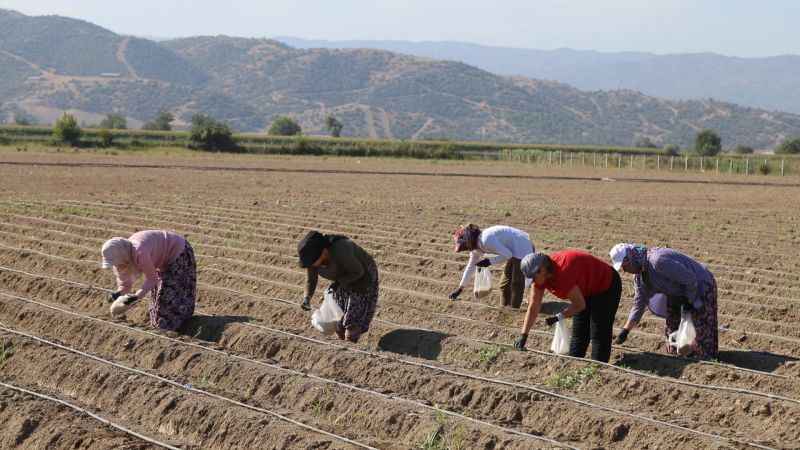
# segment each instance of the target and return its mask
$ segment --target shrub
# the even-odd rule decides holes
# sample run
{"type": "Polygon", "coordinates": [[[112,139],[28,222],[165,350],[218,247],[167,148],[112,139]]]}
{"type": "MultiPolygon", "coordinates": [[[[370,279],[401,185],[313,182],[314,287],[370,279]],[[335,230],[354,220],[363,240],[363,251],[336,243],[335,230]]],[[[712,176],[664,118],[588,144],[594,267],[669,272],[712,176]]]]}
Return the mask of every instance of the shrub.
{"type": "Polygon", "coordinates": [[[767,160],[760,162],[758,169],[759,173],[763,175],[769,175],[771,172],[771,168],[767,160]]]}
{"type": "Polygon", "coordinates": [[[157,131],[172,131],[172,125],[171,125],[174,120],[174,116],[170,112],[161,110],[155,119],[151,121],[144,124],[142,129],[146,130],[157,131]]]}
{"type": "Polygon", "coordinates": [[[789,138],[785,140],[776,148],[775,153],[780,154],[800,154],[800,137],[793,138],[789,138]]]}
{"type": "Polygon", "coordinates": [[[658,148],[658,146],[654,143],[652,141],[649,137],[640,137],[635,141],[634,146],[638,148],[658,148]]]}
{"type": "Polygon", "coordinates": [[[202,114],[197,114],[192,117],[192,126],[190,134],[190,147],[206,150],[228,151],[235,150],[237,147],[233,139],[232,132],[229,126],[210,117],[202,114]]]}
{"type": "Polygon", "coordinates": [[[122,130],[127,129],[127,121],[125,117],[121,115],[117,114],[108,114],[105,119],[100,122],[99,127],[105,129],[120,129],[122,130]]]}
{"type": "Polygon", "coordinates": [[[326,117],[325,126],[331,134],[331,136],[336,138],[340,137],[343,128],[343,124],[337,119],[334,116],[330,115],[326,117]]]}
{"type": "Polygon", "coordinates": [[[76,119],[72,114],[64,113],[56,122],[53,129],[53,137],[57,142],[66,143],[73,145],[78,145],[82,134],[82,131],[76,119]]]}
{"type": "Polygon", "coordinates": [[[670,156],[676,156],[680,154],[680,149],[677,145],[673,144],[670,144],[664,147],[664,149],[665,153],[670,156]]]}
{"type": "Polygon", "coordinates": [[[27,114],[19,112],[14,113],[14,124],[21,126],[30,126],[35,124],[35,118],[27,114]]]}
{"type": "Polygon", "coordinates": [[[111,131],[107,129],[102,129],[98,134],[100,141],[100,145],[105,148],[110,147],[114,144],[114,136],[111,131]]]}
{"type": "Polygon", "coordinates": [[[733,149],[733,153],[740,154],[753,154],[755,150],[751,147],[744,145],[738,145],[733,149]]]}
{"type": "Polygon", "coordinates": [[[269,129],[267,134],[281,136],[292,136],[300,134],[302,130],[298,123],[290,117],[285,116],[281,116],[274,120],[269,129]]]}
{"type": "Polygon", "coordinates": [[[721,150],[721,138],[715,131],[706,129],[698,133],[695,140],[695,151],[698,155],[705,156],[716,156],[721,150]]]}

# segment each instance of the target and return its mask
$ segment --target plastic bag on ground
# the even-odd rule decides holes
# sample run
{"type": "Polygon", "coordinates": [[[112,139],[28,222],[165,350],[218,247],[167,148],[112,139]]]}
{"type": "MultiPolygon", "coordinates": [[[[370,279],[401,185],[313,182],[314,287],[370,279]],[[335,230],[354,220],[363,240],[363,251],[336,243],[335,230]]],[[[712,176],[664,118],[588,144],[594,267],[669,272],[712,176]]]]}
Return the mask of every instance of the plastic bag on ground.
{"type": "Polygon", "coordinates": [[[568,354],[570,349],[571,335],[570,331],[566,324],[566,321],[562,319],[555,324],[554,336],[550,347],[551,351],[557,354],[564,355],[568,354]]]}
{"type": "Polygon", "coordinates": [[[485,297],[489,295],[492,289],[492,282],[491,273],[488,268],[482,268],[478,267],[474,280],[474,288],[473,293],[476,299],[480,299],[485,297]]]}
{"type": "Polygon", "coordinates": [[[312,317],[311,320],[312,326],[325,335],[333,335],[336,331],[336,327],[342,318],[344,314],[342,310],[334,299],[332,294],[330,291],[326,291],[322,305],[312,313],[312,317]]]}

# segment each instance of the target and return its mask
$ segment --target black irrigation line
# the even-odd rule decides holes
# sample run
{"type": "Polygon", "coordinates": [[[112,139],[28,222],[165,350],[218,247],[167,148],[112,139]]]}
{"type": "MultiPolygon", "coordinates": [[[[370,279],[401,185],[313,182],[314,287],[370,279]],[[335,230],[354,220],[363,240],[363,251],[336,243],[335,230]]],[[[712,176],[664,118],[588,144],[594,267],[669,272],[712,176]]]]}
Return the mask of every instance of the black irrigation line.
{"type": "MultiPolygon", "coordinates": [[[[597,404],[532,386],[498,379],[469,374],[433,365],[406,360],[402,358],[388,358],[401,362],[475,380],[523,389],[583,406],[591,409],[595,409],[649,423],[701,436],[715,440],[735,443],[767,450],[778,450],[760,444],[696,430],[679,425],[597,404]]],[[[188,386],[182,385],[165,378],[109,361],[99,357],[47,341],[41,338],[0,326],[0,330],[24,336],[120,368],[128,370],[161,380],[180,388],[208,395],[212,397],[232,402],[250,409],[263,410],[249,405],[188,386]]],[[[159,336],[155,333],[118,324],[49,305],[19,296],[0,293],[0,295],[32,303],[69,314],[100,322],[107,322],[112,325],[147,334],[159,336]]],[[[43,275],[32,274],[0,266],[0,270],[26,274],[30,276],[63,282],[106,293],[112,292],[110,290],[75,281],[61,279],[43,275]]],[[[226,352],[176,340],[176,342],[223,354],[234,357],[226,352]]],[[[534,438],[557,444],[563,447],[574,448],[540,436],[528,435],[534,438]]],[[[286,332],[280,332],[294,337],[321,343],[325,342],[286,332]]],[[[524,433],[483,422],[487,425],[517,434],[529,435],[524,433]]],[[[236,357],[251,362],[260,363],[244,357],[236,357]]],[[[366,448],[371,448],[354,442],[345,441],[366,448]]],[[[481,421],[464,416],[464,418],[477,422],[481,421]]],[[[300,422],[293,421],[292,423],[304,425],[300,422]]],[[[328,379],[336,385],[340,383],[328,379]]],[[[360,353],[372,353],[359,350],[360,353]]],[[[330,436],[330,433],[319,430],[330,436]]],[[[306,428],[314,428],[305,424],[306,428]]],[[[258,326],[257,328],[269,328],[258,326]]],[[[170,340],[175,339],[164,337],[170,340]]],[[[291,302],[280,300],[287,303],[291,302]]]]}
{"type": "MultiPolygon", "coordinates": [[[[386,394],[369,389],[352,385],[327,378],[242,356],[236,354],[190,342],[183,341],[150,331],[145,330],[80,313],[61,307],[56,306],[29,298],[19,296],[0,291],[0,296],[32,304],[84,319],[101,323],[134,332],[144,334],[169,341],[176,344],[194,348],[251,364],[257,365],[284,372],[297,376],[309,378],[313,380],[342,387],[350,390],[380,397],[389,400],[393,400],[408,403],[414,406],[451,416],[514,435],[542,441],[565,448],[576,449],[568,445],[548,438],[505,427],[417,401],[401,397],[386,394]]],[[[111,290],[86,285],[82,283],[72,282],[90,289],[110,294],[111,290]]],[[[52,279],[43,275],[29,274],[41,278],[52,279]]],[[[7,269],[0,267],[0,271],[7,269]]]]}
{"type": "MultiPolygon", "coordinates": [[[[63,203],[81,205],[94,205],[95,208],[99,207],[112,208],[119,208],[119,205],[91,202],[81,202],[68,200],[63,203]]],[[[203,227],[196,224],[189,224],[175,221],[165,220],[163,221],[177,225],[188,226],[207,229],[213,231],[225,231],[218,227],[203,227]]],[[[402,253],[403,255],[419,259],[419,258],[434,259],[453,264],[460,264],[459,262],[447,259],[447,260],[437,258],[428,256],[424,256],[402,253]]],[[[147,209],[167,213],[171,211],[159,208],[144,207],[137,206],[138,209],[147,209]]],[[[72,216],[80,219],[92,221],[99,221],[99,219],[88,217],[70,214],[72,216]]],[[[233,221],[233,218],[225,216],[213,216],[223,219],[228,222],[233,221]]],[[[250,231],[241,231],[237,233],[251,235],[257,234],[250,231]]],[[[289,227],[298,227],[306,230],[308,227],[297,226],[286,224],[289,227]]],[[[34,202],[43,205],[50,206],[51,204],[43,202],[34,202]]],[[[192,215],[188,213],[180,213],[187,217],[192,215]]],[[[103,210],[96,210],[99,213],[103,210]]],[[[204,220],[206,223],[211,221],[204,220]]],[[[282,240],[288,240],[287,237],[282,240]]],[[[720,279],[724,281],[729,279],[720,279]]],[[[737,280],[728,280],[734,282],[737,280]]],[[[756,296],[761,294],[752,294],[756,296]]],[[[244,226],[248,228],[255,228],[251,227],[244,226]]],[[[25,205],[25,202],[20,203],[25,205]]],[[[382,251],[377,253],[383,253],[382,251]]]]}
{"type": "MultiPolygon", "coordinates": [[[[765,333],[750,333],[754,335],[759,335],[767,337],[771,337],[788,342],[793,342],[797,341],[796,339],[788,338],[782,336],[778,336],[765,333]]],[[[62,224],[67,224],[67,223],[40,218],[24,216],[20,216],[18,217],[29,218],[38,221],[42,221],[47,223],[62,224]]],[[[498,309],[498,308],[480,303],[468,301],[461,301],[464,303],[474,304],[474,305],[490,309],[498,309]]],[[[88,218],[81,216],[72,216],[91,221],[100,222],[99,219],[88,218]]],[[[394,288],[386,288],[391,291],[393,290],[400,292],[412,292],[410,291],[394,288]]],[[[724,329],[725,332],[736,332],[736,330],[728,329],[724,329]]],[[[238,247],[231,247],[230,250],[238,250],[238,247]]],[[[256,264],[243,261],[241,262],[244,264],[256,264]]],[[[118,225],[127,226],[126,224],[117,222],[118,225]]],[[[640,332],[640,334],[647,334],[652,335],[651,333],[640,332]]],[[[72,235],[72,233],[58,232],[61,233],[72,235]]],[[[96,226],[92,228],[99,229],[96,226]]],[[[432,295],[428,295],[428,297],[432,297],[432,295]]],[[[259,250],[258,253],[262,253],[259,250]]],[[[286,270],[282,269],[277,269],[280,270],[286,270]]]]}
{"type": "MultiPolygon", "coordinates": [[[[788,379],[790,377],[763,371],[751,369],[710,361],[674,356],[670,356],[669,358],[676,358],[681,360],[703,364],[724,367],[734,370],[742,371],[771,377],[788,379]]],[[[234,274],[243,278],[266,282],[282,286],[296,287],[287,283],[280,283],[244,274],[234,274]]],[[[448,316],[456,320],[476,321],[476,320],[442,313],[433,313],[439,315],[448,316]]],[[[662,358],[668,358],[667,356],[652,352],[632,349],[641,353],[662,358]]],[[[473,303],[476,305],[490,309],[498,309],[489,305],[485,305],[480,303],[464,301],[467,303],[473,303]]],[[[633,348],[624,346],[616,346],[614,347],[625,349],[629,351],[633,348]]],[[[535,334],[552,335],[549,333],[538,331],[534,331],[535,334]]],[[[657,336],[651,333],[639,332],[642,334],[657,336]]],[[[216,271],[216,269],[211,268],[206,270],[216,271]]],[[[73,234],[57,231],[61,233],[72,235],[73,234]]],[[[83,247],[77,247],[87,250],[90,249],[83,247]]],[[[505,345],[505,343],[496,343],[499,345],[505,345]]],[[[49,222],[54,222],[44,219],[40,219],[49,222]]],[[[500,327],[501,328],[512,329],[508,327],[500,327]]],[[[769,337],[774,337],[771,335],[765,335],[769,337]]],[[[251,265],[256,263],[247,263],[251,265]]]]}
{"type": "MultiPolygon", "coordinates": [[[[796,303],[800,302],[800,299],[786,299],[781,297],[749,292],[741,292],[741,294],[759,297],[780,299],[786,301],[793,301],[796,303]]],[[[395,275],[414,279],[419,279],[423,281],[437,282],[442,283],[438,280],[419,276],[412,276],[400,273],[395,275]]],[[[748,286],[753,285],[753,283],[724,278],[719,278],[720,281],[727,281],[739,284],[744,284],[748,286]]],[[[176,225],[197,227],[199,226],[180,222],[164,220],[166,223],[170,223],[176,225]]],[[[14,216],[35,220],[48,220],[41,218],[14,214],[14,216]]],[[[85,220],[94,221],[100,221],[96,218],[72,215],[71,216],[85,220]]],[[[200,227],[208,230],[221,232],[225,230],[217,227],[200,227]]],[[[256,235],[254,232],[242,231],[241,234],[256,235]]],[[[94,203],[67,202],[78,204],[90,204],[99,205],[94,203]]],[[[409,257],[420,258],[420,256],[408,254],[409,257]]],[[[719,290],[723,292],[736,292],[724,289],[719,290]]],[[[284,257],[285,255],[274,252],[277,256],[284,257]]],[[[167,210],[157,209],[159,211],[168,212],[167,210]]],[[[153,209],[155,208],[144,208],[147,209],[153,209]]],[[[274,253],[272,252],[263,252],[266,253],[274,253]]],[[[230,217],[226,218],[230,221],[230,217]]],[[[384,252],[380,251],[379,254],[384,252]]],[[[237,248],[231,248],[232,250],[237,248]]]]}
{"type": "MultiPolygon", "coordinates": [[[[211,217],[219,219],[224,222],[238,224],[237,220],[253,223],[260,223],[277,224],[292,228],[308,229],[315,228],[302,225],[268,221],[249,218],[247,219],[243,218],[239,219],[231,216],[220,216],[203,214],[202,217],[211,217]]],[[[60,202],[72,205],[91,205],[95,211],[101,212],[102,208],[111,209],[125,209],[130,207],[124,205],[108,203],[92,202],[69,200],[62,200],[60,202]]],[[[173,209],[146,207],[137,205],[132,207],[137,209],[157,211],[167,214],[175,212],[173,209]]],[[[424,256],[409,254],[405,255],[415,258],[434,258],[441,261],[453,264],[464,265],[459,261],[448,259],[442,259],[428,256],[424,256]]],[[[187,225],[200,228],[205,228],[195,224],[190,224],[162,219],[167,222],[178,224],[187,225]]],[[[186,217],[198,217],[198,215],[183,211],[178,213],[186,217]]],[[[451,248],[450,244],[425,244],[445,248],[451,248]]],[[[435,250],[430,250],[443,256],[450,254],[450,252],[435,250]]],[[[35,202],[45,206],[55,207],[54,203],[40,202],[35,202]]],[[[248,231],[244,230],[237,233],[250,234],[256,234],[252,231],[248,231]]],[[[245,225],[242,227],[251,230],[257,227],[245,225]]],[[[212,230],[219,229],[218,227],[204,227],[212,230]]],[[[214,221],[202,219],[203,222],[212,222],[214,221]]],[[[720,279],[735,282],[739,280],[720,279]]],[[[379,236],[380,239],[388,239],[384,236],[379,236]]],[[[183,207],[184,211],[190,208],[183,207]]],[[[787,255],[777,254],[781,257],[787,255]]],[[[84,217],[88,219],[93,219],[90,217],[84,217]]],[[[358,232],[363,232],[368,230],[362,230],[358,232]]],[[[333,223],[328,220],[327,223],[333,223]]],[[[739,248],[735,246],[728,247],[739,248]]]]}
{"type": "Polygon", "coordinates": [[[315,433],[365,449],[374,450],[378,449],[336,434],[312,426],[267,409],[251,405],[223,396],[188,385],[182,384],[161,376],[150,373],[133,367],[129,367],[119,363],[48,340],[34,335],[10,328],[0,323],[0,331],[26,338],[62,350],[126,371],[142,376],[154,379],[174,387],[211,398],[240,407],[267,415],[315,433]]]}
{"type": "Polygon", "coordinates": [[[5,388],[11,390],[26,394],[40,399],[59,404],[75,411],[80,414],[85,415],[107,426],[115,429],[131,436],[159,447],[171,450],[182,450],[179,448],[157,440],[136,432],[109,420],[89,410],[58,398],[0,381],[0,386],[5,388]]]}
{"type": "Polygon", "coordinates": [[[57,167],[155,169],[189,170],[194,171],[213,172],[217,171],[228,172],[263,173],[291,173],[333,175],[409,176],[426,177],[501,179],[539,181],[621,182],[681,184],[719,185],[769,187],[800,187],[800,183],[753,182],[724,180],[673,179],[628,177],[618,178],[579,176],[536,175],[516,175],[458,172],[392,171],[349,170],[329,169],[300,169],[232,166],[207,166],[176,164],[172,165],[158,164],[138,164],[87,162],[70,163],[60,162],[36,162],[0,161],[0,165],[23,167],[57,167]]]}

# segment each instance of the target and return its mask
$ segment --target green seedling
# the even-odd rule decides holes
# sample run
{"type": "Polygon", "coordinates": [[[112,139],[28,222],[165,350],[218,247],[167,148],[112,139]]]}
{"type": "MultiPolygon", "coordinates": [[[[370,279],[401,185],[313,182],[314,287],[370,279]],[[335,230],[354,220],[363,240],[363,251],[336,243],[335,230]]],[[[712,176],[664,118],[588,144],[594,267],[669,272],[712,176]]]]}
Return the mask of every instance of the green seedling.
{"type": "Polygon", "coordinates": [[[441,427],[439,427],[428,435],[422,443],[419,448],[421,450],[447,450],[446,444],[444,440],[441,427]]]}
{"type": "Polygon", "coordinates": [[[7,361],[14,353],[12,345],[8,343],[7,345],[5,341],[0,343],[0,367],[3,367],[7,361]]]}
{"type": "Polygon", "coordinates": [[[554,376],[547,380],[547,385],[553,387],[566,390],[572,390],[587,383],[597,376],[599,370],[597,366],[592,365],[573,371],[562,372],[554,376]]]}
{"type": "Polygon", "coordinates": [[[505,348],[495,345],[482,347],[479,351],[479,359],[481,363],[490,364],[494,363],[500,355],[502,353],[505,351],[505,348]]]}

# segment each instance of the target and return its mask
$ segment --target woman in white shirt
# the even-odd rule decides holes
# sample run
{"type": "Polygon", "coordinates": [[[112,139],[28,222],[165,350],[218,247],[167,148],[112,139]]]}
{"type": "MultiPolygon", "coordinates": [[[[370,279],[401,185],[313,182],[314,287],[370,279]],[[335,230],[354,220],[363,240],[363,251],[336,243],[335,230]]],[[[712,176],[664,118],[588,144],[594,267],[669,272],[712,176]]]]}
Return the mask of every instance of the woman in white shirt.
{"type": "Polygon", "coordinates": [[[482,231],[474,224],[460,227],[453,235],[456,252],[470,251],[470,259],[464,271],[458,288],[449,295],[450,300],[456,300],[467,285],[474,274],[477,267],[482,268],[506,262],[500,285],[502,293],[502,305],[518,309],[521,304],[525,287],[525,280],[520,268],[520,261],[529,254],[534,253],[534,246],[528,234],[518,229],[512,227],[499,225],[490,227],[482,231]],[[490,258],[483,257],[486,253],[496,255],[490,258]]]}

